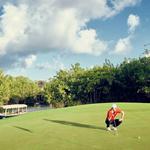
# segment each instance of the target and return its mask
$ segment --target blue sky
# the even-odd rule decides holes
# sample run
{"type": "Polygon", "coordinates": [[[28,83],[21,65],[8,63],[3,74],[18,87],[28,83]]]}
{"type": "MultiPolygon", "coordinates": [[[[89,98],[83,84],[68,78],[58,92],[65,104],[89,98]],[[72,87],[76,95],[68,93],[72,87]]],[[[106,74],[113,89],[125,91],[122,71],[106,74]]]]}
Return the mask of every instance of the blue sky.
{"type": "MultiPolygon", "coordinates": [[[[144,44],[150,43],[150,1],[146,0],[89,0],[89,3],[85,0],[74,2],[70,0],[42,0],[44,1],[37,0],[33,1],[29,0],[2,0],[0,3],[1,12],[0,10],[0,66],[4,71],[6,73],[14,76],[23,75],[35,80],[46,80],[55,75],[58,70],[70,68],[71,64],[80,63],[82,67],[91,67],[95,65],[102,65],[106,59],[110,59],[111,63],[117,64],[121,63],[125,58],[137,58],[142,55],[144,48],[144,44]]],[[[146,48],[150,48],[149,44],[146,48]]]]}

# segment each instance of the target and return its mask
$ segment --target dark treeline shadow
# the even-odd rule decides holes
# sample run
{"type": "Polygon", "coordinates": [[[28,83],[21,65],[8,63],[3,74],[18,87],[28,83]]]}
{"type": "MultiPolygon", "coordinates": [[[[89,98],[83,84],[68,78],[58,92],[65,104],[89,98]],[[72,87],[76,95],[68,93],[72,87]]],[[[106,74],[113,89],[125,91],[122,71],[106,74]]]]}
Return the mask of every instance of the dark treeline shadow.
{"type": "Polygon", "coordinates": [[[24,131],[31,133],[34,133],[30,130],[22,127],[17,126],[13,126],[13,127],[21,130],[24,131]]]}
{"type": "Polygon", "coordinates": [[[45,119],[43,120],[55,123],[69,126],[73,126],[83,128],[96,129],[103,130],[107,130],[103,127],[100,127],[92,125],[84,124],[75,122],[60,120],[55,120],[45,119]]]}

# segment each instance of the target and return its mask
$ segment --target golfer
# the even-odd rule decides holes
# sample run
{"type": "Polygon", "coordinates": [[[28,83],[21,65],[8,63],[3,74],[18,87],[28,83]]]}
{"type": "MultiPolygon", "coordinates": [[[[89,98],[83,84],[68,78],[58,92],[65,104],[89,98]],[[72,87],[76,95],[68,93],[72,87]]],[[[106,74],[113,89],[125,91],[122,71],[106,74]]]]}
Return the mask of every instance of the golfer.
{"type": "Polygon", "coordinates": [[[105,119],[106,126],[108,131],[114,130],[118,130],[117,129],[116,127],[120,125],[122,122],[124,118],[124,111],[122,111],[119,107],[118,108],[116,104],[113,104],[111,108],[108,110],[106,120],[105,119]],[[115,119],[115,118],[118,114],[122,114],[121,115],[120,119],[115,119]]]}

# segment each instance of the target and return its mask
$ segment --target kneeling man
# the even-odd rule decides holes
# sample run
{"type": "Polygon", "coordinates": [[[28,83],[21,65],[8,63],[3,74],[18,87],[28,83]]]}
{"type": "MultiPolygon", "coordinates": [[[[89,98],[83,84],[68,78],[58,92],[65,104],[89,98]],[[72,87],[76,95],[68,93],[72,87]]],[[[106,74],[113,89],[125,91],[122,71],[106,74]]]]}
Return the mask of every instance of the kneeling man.
{"type": "Polygon", "coordinates": [[[118,108],[116,104],[113,104],[111,108],[108,110],[106,120],[105,119],[106,126],[108,131],[111,131],[111,128],[113,130],[117,130],[117,128],[116,127],[120,125],[122,122],[124,118],[124,111],[122,111],[119,107],[118,108]],[[115,119],[115,118],[118,114],[122,114],[121,115],[120,119],[115,119]]]}

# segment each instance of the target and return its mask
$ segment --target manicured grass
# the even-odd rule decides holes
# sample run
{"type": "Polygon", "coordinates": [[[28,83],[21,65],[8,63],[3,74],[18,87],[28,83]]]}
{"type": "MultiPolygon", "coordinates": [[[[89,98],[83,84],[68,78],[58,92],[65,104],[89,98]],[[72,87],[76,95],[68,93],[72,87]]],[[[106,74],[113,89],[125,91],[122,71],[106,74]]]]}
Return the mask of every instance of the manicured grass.
{"type": "Polygon", "coordinates": [[[67,108],[59,109],[54,109],[36,112],[26,114],[21,116],[4,119],[0,121],[0,150],[111,150],[115,149],[122,150],[150,150],[150,116],[150,104],[124,103],[117,103],[125,112],[125,119],[122,125],[118,129],[118,135],[113,132],[108,132],[105,130],[105,126],[104,122],[107,110],[112,105],[109,103],[105,104],[96,104],[79,106],[67,108]]]}

